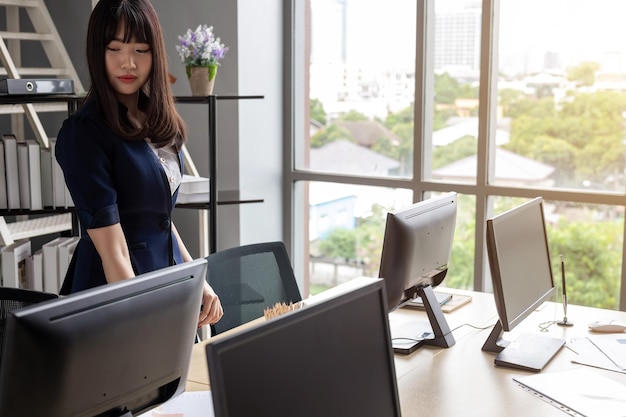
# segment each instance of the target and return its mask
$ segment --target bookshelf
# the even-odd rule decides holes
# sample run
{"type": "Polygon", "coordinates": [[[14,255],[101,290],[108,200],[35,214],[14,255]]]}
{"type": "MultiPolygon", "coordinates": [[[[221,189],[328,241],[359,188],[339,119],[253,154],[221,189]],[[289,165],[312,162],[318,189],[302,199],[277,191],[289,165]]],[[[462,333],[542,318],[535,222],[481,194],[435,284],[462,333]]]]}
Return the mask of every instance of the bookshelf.
{"type": "Polygon", "coordinates": [[[239,100],[264,99],[263,95],[225,95],[223,96],[211,95],[209,96],[179,96],[175,97],[176,103],[187,104],[203,104],[207,106],[208,115],[208,146],[209,176],[210,181],[209,186],[209,201],[200,203],[177,204],[176,208],[203,209],[209,211],[209,231],[208,235],[209,245],[209,253],[214,253],[217,249],[217,205],[233,205],[264,202],[263,198],[243,190],[218,190],[217,161],[217,102],[223,100],[239,100]]]}
{"type": "MultiPolygon", "coordinates": [[[[33,210],[22,208],[16,209],[0,208],[0,216],[4,217],[11,216],[16,216],[16,221],[6,224],[11,240],[30,238],[53,233],[69,231],[74,237],[79,233],[78,220],[73,207],[63,206],[46,206],[41,209],[33,210]],[[35,216],[38,218],[22,220],[25,216],[35,216]]],[[[20,113],[20,107],[32,103],[37,111],[48,112],[67,110],[68,116],[74,113],[78,108],[83,96],[75,95],[0,95],[0,114],[9,114],[20,113]]],[[[48,148],[47,144],[38,143],[41,147],[48,148]]]]}
{"type": "MultiPolygon", "coordinates": [[[[61,171],[56,165],[53,145],[54,139],[36,136],[37,140],[28,139],[8,134],[3,136],[1,157],[3,167],[1,187],[6,187],[0,208],[0,239],[2,259],[1,281],[4,286],[57,293],[62,281],[61,273],[57,274],[57,259],[59,271],[66,269],[70,257],[68,244],[68,252],[63,259],[57,257],[56,251],[52,257],[55,261],[54,265],[44,265],[43,248],[51,242],[44,243],[41,248],[32,246],[32,239],[45,236],[53,236],[53,240],[65,239],[77,242],[80,229],[76,212],[70,200],[61,171]],[[14,143],[9,146],[18,152],[9,154],[5,145],[10,142],[14,143]],[[17,189],[19,198],[14,197],[17,189]],[[5,217],[12,220],[7,224],[5,217]],[[8,169],[10,163],[12,170],[8,169]]],[[[0,114],[24,114],[30,118],[27,108],[38,113],[67,111],[68,117],[76,111],[84,96],[80,95],[31,94],[33,95],[0,95],[0,114]]],[[[40,132],[45,132],[38,119],[32,121],[40,132]]],[[[19,135],[24,136],[21,129],[19,135]]]]}

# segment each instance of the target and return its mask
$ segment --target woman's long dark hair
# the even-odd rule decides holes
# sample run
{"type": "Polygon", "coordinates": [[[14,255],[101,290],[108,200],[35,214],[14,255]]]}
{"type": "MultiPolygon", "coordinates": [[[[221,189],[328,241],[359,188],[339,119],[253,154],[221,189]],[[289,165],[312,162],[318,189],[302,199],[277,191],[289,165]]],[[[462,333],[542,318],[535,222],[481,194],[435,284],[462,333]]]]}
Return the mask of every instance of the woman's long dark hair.
{"type": "Polygon", "coordinates": [[[106,123],[116,134],[128,139],[144,139],[148,137],[158,148],[172,143],[178,151],[185,141],[187,130],[186,124],[176,110],[169,83],[169,76],[164,41],[160,23],[156,12],[148,0],[99,0],[90,17],[87,36],[87,59],[91,83],[86,101],[92,98],[96,100],[106,123]],[[147,83],[149,98],[140,90],[139,109],[147,115],[143,127],[137,128],[128,119],[125,109],[117,99],[115,91],[108,82],[105,61],[106,46],[114,39],[119,25],[124,27],[124,42],[128,42],[134,37],[137,42],[146,43],[150,46],[152,53],[152,69],[147,83]]]}

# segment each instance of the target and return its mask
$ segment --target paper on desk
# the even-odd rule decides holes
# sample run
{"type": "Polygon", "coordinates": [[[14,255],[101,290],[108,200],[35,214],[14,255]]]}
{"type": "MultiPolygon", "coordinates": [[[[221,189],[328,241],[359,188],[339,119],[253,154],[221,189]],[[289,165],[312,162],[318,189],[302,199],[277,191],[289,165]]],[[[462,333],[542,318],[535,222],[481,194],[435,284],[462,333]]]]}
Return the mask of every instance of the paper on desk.
{"type": "Polygon", "coordinates": [[[620,368],[601,350],[596,346],[589,337],[572,338],[567,344],[568,347],[578,355],[572,359],[572,362],[580,364],[609,370],[617,372],[626,373],[626,370],[620,368]]]}
{"type": "Polygon", "coordinates": [[[626,413],[626,386],[623,385],[588,368],[580,367],[575,369],[561,372],[547,372],[512,378],[524,388],[534,393],[539,397],[571,415],[580,415],[588,417],[624,417],[626,413]]]}
{"type": "Polygon", "coordinates": [[[140,417],[214,417],[213,405],[212,400],[211,391],[191,391],[185,392],[150,411],[139,416],[140,417]]]}
{"type": "Polygon", "coordinates": [[[606,355],[617,367],[623,371],[626,370],[626,333],[622,333],[620,334],[610,334],[588,337],[594,345],[606,355]]]}

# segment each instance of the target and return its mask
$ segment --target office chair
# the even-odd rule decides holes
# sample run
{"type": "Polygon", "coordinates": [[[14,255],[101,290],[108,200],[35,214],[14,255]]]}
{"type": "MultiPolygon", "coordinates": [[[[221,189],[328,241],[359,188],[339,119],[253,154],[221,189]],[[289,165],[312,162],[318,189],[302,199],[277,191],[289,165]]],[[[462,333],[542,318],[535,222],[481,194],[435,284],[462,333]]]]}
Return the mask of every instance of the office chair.
{"type": "Polygon", "coordinates": [[[5,331],[7,320],[11,312],[23,307],[52,299],[58,298],[58,295],[54,294],[31,290],[7,287],[0,287],[0,361],[2,356],[2,350],[4,345],[5,331]]]}
{"type": "Polygon", "coordinates": [[[236,247],[216,252],[207,256],[208,268],[207,280],[219,297],[224,310],[223,318],[213,326],[212,333],[217,334],[247,322],[263,316],[264,309],[281,302],[288,303],[301,301],[301,296],[285,246],[282,242],[267,242],[236,247]]]}

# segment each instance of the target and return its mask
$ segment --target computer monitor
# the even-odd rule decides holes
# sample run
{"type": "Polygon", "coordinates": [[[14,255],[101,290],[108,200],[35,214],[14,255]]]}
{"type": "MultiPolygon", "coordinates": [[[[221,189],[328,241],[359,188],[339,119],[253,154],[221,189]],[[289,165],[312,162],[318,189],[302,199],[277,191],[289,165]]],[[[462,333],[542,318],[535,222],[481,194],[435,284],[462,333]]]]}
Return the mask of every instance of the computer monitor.
{"type": "Polygon", "coordinates": [[[140,275],[134,278],[98,287],[17,310],[8,318],[6,339],[0,366],[0,416],[90,417],[95,416],[136,416],[184,391],[191,351],[195,338],[201,302],[202,287],[206,276],[206,259],[200,259],[140,275]]]}
{"type": "Polygon", "coordinates": [[[543,303],[554,295],[555,290],[552,267],[545,222],[542,197],[537,197],[492,218],[486,221],[486,241],[495,303],[499,318],[482,349],[486,351],[501,352],[508,343],[503,337],[504,332],[511,331],[543,303]]]}
{"type": "Polygon", "coordinates": [[[416,203],[408,207],[388,213],[385,230],[379,275],[385,281],[390,311],[402,306],[419,296],[423,299],[430,323],[428,327],[408,325],[401,329],[393,329],[394,345],[396,353],[410,353],[423,344],[428,344],[443,347],[450,347],[455,342],[432,289],[443,281],[447,273],[451,255],[456,221],[457,205],[457,194],[452,192],[416,203]]]}
{"type": "Polygon", "coordinates": [[[307,300],[304,307],[231,334],[225,333],[211,340],[206,347],[210,383],[216,417],[238,417],[261,416],[286,417],[331,417],[360,416],[365,417],[400,416],[400,411],[393,355],[390,338],[385,290],[382,280],[375,278],[362,278],[357,281],[366,283],[342,292],[341,287],[352,285],[352,281],[329,290],[336,293],[316,302],[323,295],[318,295],[307,300]]]}

